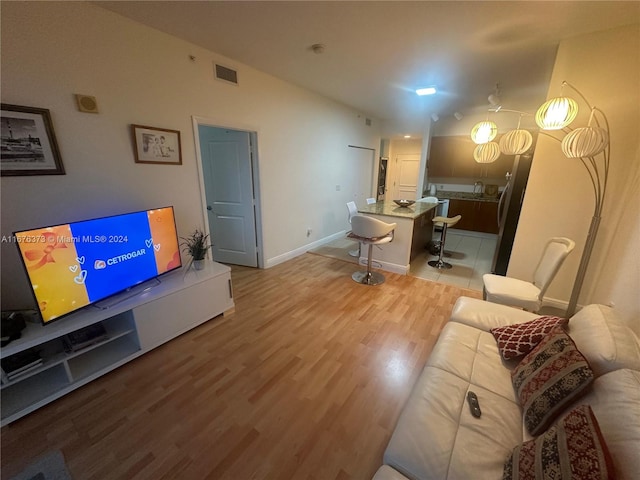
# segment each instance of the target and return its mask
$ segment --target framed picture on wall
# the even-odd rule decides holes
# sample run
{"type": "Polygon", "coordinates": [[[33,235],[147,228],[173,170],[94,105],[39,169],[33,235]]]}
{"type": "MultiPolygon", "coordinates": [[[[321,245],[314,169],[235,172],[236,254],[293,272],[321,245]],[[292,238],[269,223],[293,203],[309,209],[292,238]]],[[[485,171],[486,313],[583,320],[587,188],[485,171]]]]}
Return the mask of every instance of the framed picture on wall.
{"type": "Polygon", "coordinates": [[[65,173],[56,140],[49,110],[40,108],[3,104],[1,105],[0,124],[1,147],[0,160],[0,175],[5,176],[48,175],[61,175],[65,173]]]}
{"type": "Polygon", "coordinates": [[[180,132],[176,130],[172,130],[133,124],[132,129],[135,146],[135,163],[141,163],[182,165],[180,132]]]}

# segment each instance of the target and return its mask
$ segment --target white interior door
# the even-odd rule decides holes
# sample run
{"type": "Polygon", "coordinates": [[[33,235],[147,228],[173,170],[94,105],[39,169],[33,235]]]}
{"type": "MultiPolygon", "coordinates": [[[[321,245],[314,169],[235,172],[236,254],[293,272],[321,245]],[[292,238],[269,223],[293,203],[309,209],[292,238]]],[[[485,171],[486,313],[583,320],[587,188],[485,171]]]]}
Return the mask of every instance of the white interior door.
{"type": "Polygon", "coordinates": [[[257,267],[256,227],[254,202],[250,136],[249,132],[231,130],[203,125],[199,125],[198,129],[209,224],[213,247],[212,251],[214,260],[223,263],[257,267]]]}
{"type": "Polygon", "coordinates": [[[420,154],[398,154],[396,157],[396,180],[394,183],[394,199],[406,199],[417,200],[417,188],[420,166],[420,154]]]}

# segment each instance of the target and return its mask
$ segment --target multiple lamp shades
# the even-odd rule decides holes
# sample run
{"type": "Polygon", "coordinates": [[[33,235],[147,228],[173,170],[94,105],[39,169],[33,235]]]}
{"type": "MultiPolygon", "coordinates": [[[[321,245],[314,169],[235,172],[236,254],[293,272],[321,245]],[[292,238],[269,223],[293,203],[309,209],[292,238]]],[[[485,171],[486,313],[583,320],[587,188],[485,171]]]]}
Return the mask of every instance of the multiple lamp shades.
{"type": "MultiPolygon", "coordinates": [[[[496,123],[487,119],[476,124],[471,131],[471,138],[477,145],[473,153],[475,161],[479,163],[493,163],[501,153],[508,155],[518,155],[527,151],[532,143],[532,136],[530,132],[520,128],[520,119],[528,113],[511,110],[504,110],[498,106],[495,111],[513,112],[520,114],[517,128],[504,134],[500,139],[499,143],[493,141],[497,135],[498,128],[496,123]]],[[[575,158],[592,157],[604,151],[609,141],[607,130],[598,126],[593,126],[594,116],[598,109],[592,108],[587,127],[578,128],[567,134],[561,142],[562,152],[569,158],[575,158]]],[[[568,127],[575,119],[578,113],[578,104],[572,98],[561,96],[549,100],[539,107],[535,115],[536,124],[544,131],[562,130],[568,127]]],[[[564,81],[562,87],[568,86],[574,89],[581,96],[580,92],[564,81]]]]}
{"type": "MultiPolygon", "coordinates": [[[[566,314],[568,318],[575,313],[579,295],[584,279],[600,222],[609,171],[610,150],[608,121],[603,111],[590,105],[584,95],[567,82],[563,82],[562,87],[567,86],[574,90],[590,110],[589,120],[586,127],[572,129],[570,125],[578,116],[578,104],[574,99],[564,96],[552,98],[540,106],[535,115],[536,124],[540,127],[541,133],[560,141],[563,154],[569,159],[579,159],[588,172],[594,192],[595,203],[594,212],[566,314]],[[560,132],[565,135],[561,139],[548,132],[560,132]]],[[[527,131],[520,129],[520,120],[517,129],[503,135],[498,143],[493,141],[497,135],[497,125],[488,119],[475,125],[470,133],[473,141],[478,144],[474,152],[474,159],[480,163],[490,163],[496,160],[501,152],[510,155],[518,155],[528,150],[532,142],[531,134],[527,131]]],[[[520,114],[520,118],[528,113],[502,109],[498,106],[494,111],[512,112],[520,114]]]]}

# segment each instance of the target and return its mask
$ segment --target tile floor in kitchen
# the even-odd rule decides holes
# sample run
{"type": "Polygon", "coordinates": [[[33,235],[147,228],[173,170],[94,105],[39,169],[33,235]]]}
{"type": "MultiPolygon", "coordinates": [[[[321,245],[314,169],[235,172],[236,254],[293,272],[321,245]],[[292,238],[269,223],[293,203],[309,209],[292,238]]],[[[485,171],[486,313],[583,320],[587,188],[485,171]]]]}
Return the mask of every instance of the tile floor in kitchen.
{"type": "Polygon", "coordinates": [[[411,262],[410,275],[425,279],[483,291],[482,275],[490,272],[492,261],[496,246],[497,235],[463,231],[451,229],[447,234],[445,250],[452,255],[443,259],[452,265],[452,269],[442,270],[436,269],[428,265],[427,261],[437,259],[426,250],[411,262]]]}

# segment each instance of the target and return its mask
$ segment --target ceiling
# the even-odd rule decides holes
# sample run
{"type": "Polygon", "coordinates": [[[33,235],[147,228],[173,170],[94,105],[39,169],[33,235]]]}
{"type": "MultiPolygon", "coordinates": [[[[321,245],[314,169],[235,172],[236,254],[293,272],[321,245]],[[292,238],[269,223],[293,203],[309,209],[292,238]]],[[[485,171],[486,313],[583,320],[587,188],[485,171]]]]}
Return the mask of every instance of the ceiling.
{"type": "Polygon", "coordinates": [[[286,2],[266,1],[101,1],[94,3],[114,12],[338,101],[382,121],[385,135],[392,137],[406,133],[420,136],[429,117],[435,112],[441,121],[435,127],[454,121],[453,113],[459,112],[466,116],[486,111],[489,106],[488,98],[498,83],[504,108],[532,111],[545,100],[559,41],[565,38],[633,23],[640,23],[640,1],[419,1],[415,2],[393,1],[290,1],[286,2]],[[439,93],[429,97],[417,97],[415,88],[436,85],[439,93]],[[315,54],[310,47],[319,43],[325,45],[324,54],[315,54]]]}

